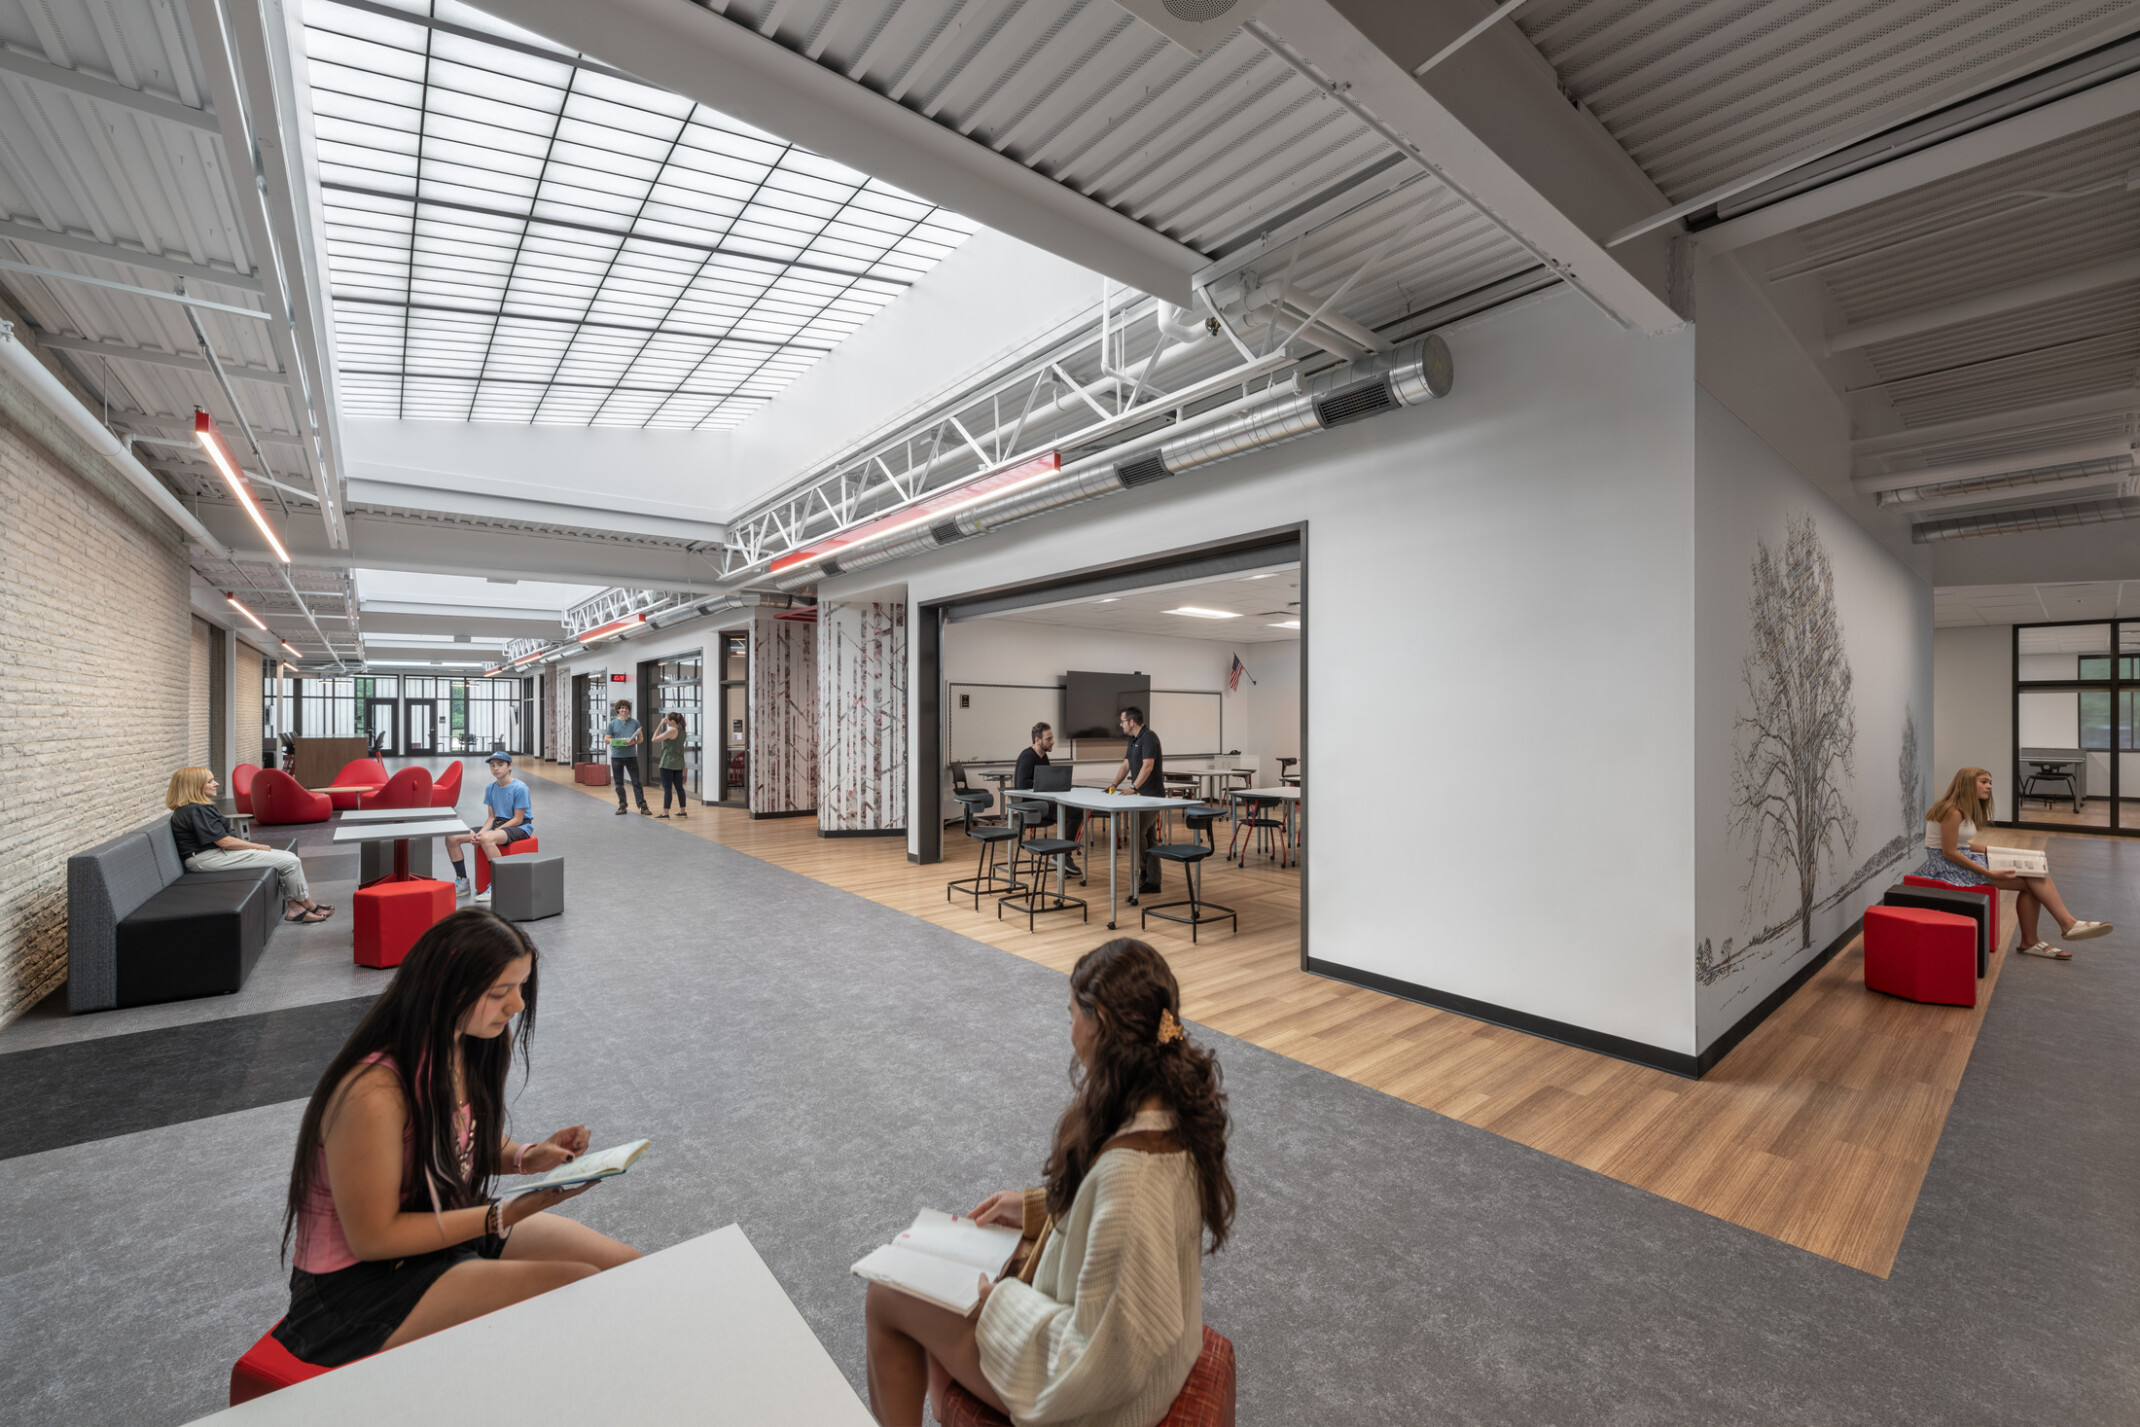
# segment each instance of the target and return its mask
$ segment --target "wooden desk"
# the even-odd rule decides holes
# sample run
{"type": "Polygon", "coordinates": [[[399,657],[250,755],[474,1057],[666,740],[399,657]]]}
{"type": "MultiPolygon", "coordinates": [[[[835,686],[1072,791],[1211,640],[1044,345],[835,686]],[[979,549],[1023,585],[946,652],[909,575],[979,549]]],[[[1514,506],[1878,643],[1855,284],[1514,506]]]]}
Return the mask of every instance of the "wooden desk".
{"type": "MultiPolygon", "coordinates": [[[[737,1225],[731,1226],[200,1420],[235,1427],[374,1427],[391,1423],[454,1427],[516,1420],[799,1427],[873,1427],[871,1416],[737,1225]]],[[[628,1185],[599,1192],[630,1193],[628,1185]]]]}
{"type": "Polygon", "coordinates": [[[351,762],[369,756],[369,739],[362,737],[332,737],[298,736],[286,771],[302,785],[328,782],[351,762]]]}

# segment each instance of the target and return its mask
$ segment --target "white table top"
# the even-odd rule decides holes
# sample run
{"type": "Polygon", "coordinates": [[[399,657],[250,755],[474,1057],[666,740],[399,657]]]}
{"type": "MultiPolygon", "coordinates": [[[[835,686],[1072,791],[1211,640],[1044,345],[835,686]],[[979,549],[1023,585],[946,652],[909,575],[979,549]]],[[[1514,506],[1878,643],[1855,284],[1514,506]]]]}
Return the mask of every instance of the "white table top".
{"type": "Polygon", "coordinates": [[[1120,813],[1178,808],[1184,805],[1180,798],[1148,797],[1126,794],[1109,794],[1103,788],[1075,787],[1065,792],[1043,792],[1031,790],[1012,790],[1011,796],[1051,801],[1089,811],[1105,813],[1120,813]]]}
{"type": "Polygon", "coordinates": [[[440,819],[454,815],[454,809],[425,807],[400,809],[381,808],[349,810],[340,815],[339,821],[344,824],[422,821],[440,819]]]}
{"type": "Polygon", "coordinates": [[[388,1423],[462,1427],[512,1416],[501,1404],[520,1398],[548,1404],[528,1409],[536,1419],[796,1427],[872,1427],[871,1416],[738,1226],[731,1225],[633,1262],[200,1420],[246,1427],[375,1427],[388,1423]]]}
{"type": "Polygon", "coordinates": [[[420,839],[443,835],[464,833],[470,830],[463,821],[455,817],[433,821],[363,824],[336,828],[333,839],[336,844],[342,843],[420,839]]]}
{"type": "Polygon", "coordinates": [[[1301,796],[1301,790],[1294,786],[1271,787],[1230,790],[1230,796],[1237,798],[1263,798],[1297,802],[1301,796]]]}

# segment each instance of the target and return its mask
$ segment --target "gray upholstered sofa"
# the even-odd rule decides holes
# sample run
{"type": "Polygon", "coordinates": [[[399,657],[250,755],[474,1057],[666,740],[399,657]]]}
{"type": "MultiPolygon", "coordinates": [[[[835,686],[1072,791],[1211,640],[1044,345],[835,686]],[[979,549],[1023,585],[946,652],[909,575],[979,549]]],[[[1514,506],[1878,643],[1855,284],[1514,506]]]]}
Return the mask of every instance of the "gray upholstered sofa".
{"type": "Polygon", "coordinates": [[[242,987],[280,917],[281,899],[274,874],[268,868],[188,873],[181,864],[168,821],[161,819],[71,857],[68,864],[69,942],[68,1007],[74,1013],[236,992],[242,987]]]}

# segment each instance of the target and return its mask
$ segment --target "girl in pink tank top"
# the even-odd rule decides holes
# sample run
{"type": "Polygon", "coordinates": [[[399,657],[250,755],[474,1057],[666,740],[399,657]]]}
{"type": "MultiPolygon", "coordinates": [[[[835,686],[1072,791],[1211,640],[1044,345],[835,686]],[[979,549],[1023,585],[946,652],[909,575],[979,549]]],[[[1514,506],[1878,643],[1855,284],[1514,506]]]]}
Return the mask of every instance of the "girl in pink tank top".
{"type": "Polygon", "coordinates": [[[516,1045],[525,1063],[536,1010],[537,952],[526,933],[482,908],[449,915],[418,940],[386,989],[321,1077],[301,1124],[285,1209],[284,1250],[294,1247],[291,1307],[274,1334],[300,1361],[337,1366],[637,1257],[630,1247],[545,1211],[587,1187],[494,1199],[492,1183],[503,1174],[544,1173],[580,1154],[589,1142],[585,1126],[574,1126],[534,1143],[517,1143],[503,1132],[505,1080],[516,1045]]]}

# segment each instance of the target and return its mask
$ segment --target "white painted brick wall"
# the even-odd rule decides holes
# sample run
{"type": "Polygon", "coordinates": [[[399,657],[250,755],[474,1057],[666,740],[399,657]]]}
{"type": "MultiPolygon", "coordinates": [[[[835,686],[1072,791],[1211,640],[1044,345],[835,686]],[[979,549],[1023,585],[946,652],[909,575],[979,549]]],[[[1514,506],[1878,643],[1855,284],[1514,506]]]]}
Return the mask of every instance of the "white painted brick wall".
{"type": "Polygon", "coordinates": [[[146,532],[12,425],[0,419],[0,1023],[12,1019],[65,981],[66,857],[160,815],[168,774],[187,761],[191,744],[189,573],[183,551],[146,532]]]}
{"type": "MultiPolygon", "coordinates": [[[[188,734],[186,764],[192,766],[210,766],[212,762],[212,653],[213,627],[197,616],[192,616],[190,631],[188,699],[188,734]]],[[[227,770],[217,770],[219,776],[227,776],[227,770]]]]}

